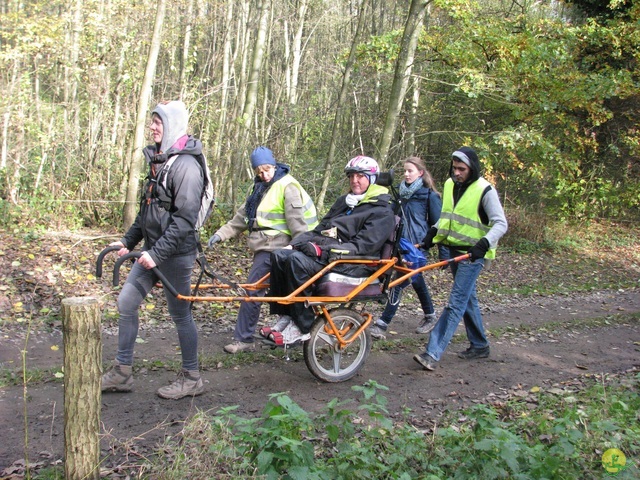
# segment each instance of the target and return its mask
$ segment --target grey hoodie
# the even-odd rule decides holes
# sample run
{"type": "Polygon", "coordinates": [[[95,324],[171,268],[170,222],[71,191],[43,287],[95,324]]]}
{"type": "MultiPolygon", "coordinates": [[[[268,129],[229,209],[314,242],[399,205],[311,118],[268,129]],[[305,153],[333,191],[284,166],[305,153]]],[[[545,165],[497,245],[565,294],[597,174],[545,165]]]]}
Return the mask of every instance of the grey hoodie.
{"type": "Polygon", "coordinates": [[[189,116],[185,104],[181,101],[170,101],[170,102],[158,104],[152,112],[158,115],[162,121],[163,125],[163,137],[160,145],[159,152],[163,153],[168,151],[168,149],[174,145],[178,139],[187,134],[189,116]]]}
{"type": "Polygon", "coordinates": [[[150,168],[145,186],[139,212],[133,224],[122,239],[124,245],[131,251],[141,240],[144,240],[143,250],[148,251],[153,260],[159,265],[171,256],[188,254],[196,251],[197,245],[195,226],[201,203],[201,194],[204,183],[204,175],[196,157],[202,154],[202,143],[197,139],[186,135],[188,120],[188,114],[183,102],[175,101],[157,105],[153,112],[159,115],[163,123],[163,137],[160,145],[154,144],[148,146],[142,151],[150,168]],[[178,155],[168,174],[166,191],[161,191],[156,180],[164,162],[170,157],[178,155]],[[174,145],[181,137],[185,137],[178,148],[174,145]]]}
{"type": "MultiPolygon", "coordinates": [[[[489,242],[491,248],[495,248],[503,235],[507,232],[508,224],[496,190],[494,186],[488,186],[484,192],[479,207],[479,213],[482,223],[492,226],[485,236],[489,242]]],[[[450,170],[451,179],[455,182],[453,193],[454,201],[454,206],[460,200],[469,185],[478,180],[481,176],[481,170],[479,158],[474,150],[468,146],[464,146],[453,152],[452,157],[465,163],[470,168],[471,172],[470,176],[464,183],[460,184],[455,181],[453,177],[453,159],[451,163],[450,170]]]]}

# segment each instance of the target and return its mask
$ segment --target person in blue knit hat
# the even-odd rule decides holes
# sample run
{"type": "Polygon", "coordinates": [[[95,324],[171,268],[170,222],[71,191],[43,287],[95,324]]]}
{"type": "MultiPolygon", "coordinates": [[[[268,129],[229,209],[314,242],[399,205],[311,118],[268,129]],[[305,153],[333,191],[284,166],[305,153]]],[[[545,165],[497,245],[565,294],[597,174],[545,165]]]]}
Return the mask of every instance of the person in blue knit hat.
{"type": "MultiPolygon", "coordinates": [[[[248,231],[248,247],[253,253],[253,263],[246,283],[255,283],[270,271],[271,263],[270,256],[272,251],[288,245],[293,238],[314,228],[318,224],[316,208],[313,201],[302,186],[290,173],[290,167],[275,160],[272,150],[264,146],[259,146],[251,154],[250,159],[255,175],[253,188],[244,205],[236,213],[233,218],[214,233],[207,243],[210,248],[219,242],[235,237],[243,232],[248,231]]],[[[260,318],[261,302],[241,302],[234,332],[234,341],[223,348],[226,352],[232,354],[254,349],[254,333],[260,318]]],[[[247,292],[253,296],[264,296],[265,290],[247,292]]]]}

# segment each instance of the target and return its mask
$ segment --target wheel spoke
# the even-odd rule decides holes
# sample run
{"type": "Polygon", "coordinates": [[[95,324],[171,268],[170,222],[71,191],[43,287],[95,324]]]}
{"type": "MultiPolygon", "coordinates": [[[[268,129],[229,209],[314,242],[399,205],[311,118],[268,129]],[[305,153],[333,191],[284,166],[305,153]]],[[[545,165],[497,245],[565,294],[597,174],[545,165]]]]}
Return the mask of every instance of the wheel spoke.
{"type": "Polygon", "coordinates": [[[338,374],[339,372],[340,374],[342,355],[342,351],[340,350],[338,351],[334,351],[333,353],[333,357],[334,373],[338,374]]]}
{"type": "Polygon", "coordinates": [[[318,339],[323,341],[330,346],[333,347],[337,341],[336,337],[333,335],[328,334],[324,331],[320,331],[317,336],[318,339]]]}

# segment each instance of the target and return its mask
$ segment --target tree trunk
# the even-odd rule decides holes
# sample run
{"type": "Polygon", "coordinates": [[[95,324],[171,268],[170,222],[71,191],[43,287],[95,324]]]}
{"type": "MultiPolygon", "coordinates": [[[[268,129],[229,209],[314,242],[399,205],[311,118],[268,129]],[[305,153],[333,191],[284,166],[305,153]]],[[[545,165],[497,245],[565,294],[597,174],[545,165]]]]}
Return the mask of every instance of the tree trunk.
{"type": "Polygon", "coordinates": [[[268,30],[268,22],[270,11],[270,0],[262,0],[260,3],[260,14],[259,25],[253,51],[253,55],[247,83],[247,92],[242,114],[242,124],[245,129],[250,128],[257,101],[259,80],[260,80],[260,72],[264,55],[268,30]]]}
{"type": "Polygon", "coordinates": [[[368,4],[368,0],[362,0],[360,7],[357,28],[351,46],[349,56],[345,65],[345,70],[343,75],[342,84],[337,103],[330,141],[329,149],[324,167],[324,172],[322,186],[317,199],[316,204],[318,211],[322,211],[324,206],[324,201],[331,177],[331,171],[333,167],[336,146],[338,139],[340,125],[346,106],[346,100],[351,83],[351,76],[357,53],[357,48],[364,29],[366,18],[365,11],[368,4]]]}
{"type": "Polygon", "coordinates": [[[123,227],[125,231],[132,225],[136,215],[138,204],[139,177],[143,166],[142,150],[144,146],[145,131],[153,78],[155,74],[158,56],[161,44],[161,37],[166,5],[166,0],[158,0],[157,10],[147,63],[139,97],[133,151],[128,165],[129,175],[123,219],[123,227]]]}
{"type": "Polygon", "coordinates": [[[378,147],[378,161],[381,167],[384,168],[404,98],[406,93],[411,72],[416,48],[427,5],[432,0],[412,0],[404,31],[396,66],[393,83],[391,89],[389,104],[386,115],[385,123],[378,147]]]}
{"type": "Polygon", "coordinates": [[[11,115],[10,111],[10,107],[9,106],[3,115],[2,128],[2,144],[0,156],[0,170],[6,170],[8,154],[8,134],[11,115]]]}
{"type": "MultiPolygon", "coordinates": [[[[241,117],[241,126],[239,138],[239,143],[234,157],[235,161],[233,166],[235,178],[242,178],[241,172],[246,166],[246,158],[249,147],[249,138],[251,125],[257,102],[258,96],[258,89],[260,78],[260,73],[265,52],[268,29],[268,23],[270,12],[270,0],[262,0],[259,4],[259,24],[253,50],[253,54],[246,84],[246,96],[241,117]]],[[[236,203],[235,194],[234,190],[233,203],[236,203]]]]}
{"type": "Polygon", "coordinates": [[[190,64],[189,55],[190,57],[190,47],[193,24],[193,20],[194,0],[188,0],[187,5],[187,9],[185,23],[185,29],[182,53],[180,75],[180,91],[181,98],[184,98],[187,88],[187,74],[190,64]]]}
{"type": "Polygon", "coordinates": [[[102,358],[101,329],[101,313],[98,299],[91,297],[75,297],[62,300],[64,353],[64,434],[65,456],[65,478],[70,480],[81,479],[91,479],[98,480],[100,476],[100,442],[99,438],[100,426],[102,358]]]}
{"type": "Polygon", "coordinates": [[[302,56],[302,37],[304,29],[308,0],[301,0],[298,7],[297,16],[297,20],[298,22],[296,32],[294,36],[292,48],[292,53],[291,76],[290,85],[288,93],[288,100],[290,105],[296,105],[298,98],[298,81],[302,56]]]}
{"type": "Polygon", "coordinates": [[[416,138],[417,118],[420,96],[420,89],[421,81],[419,77],[416,77],[413,83],[413,92],[411,108],[409,115],[407,138],[407,151],[408,155],[416,155],[416,138]]]}
{"type": "Polygon", "coordinates": [[[70,106],[73,111],[73,125],[74,129],[72,137],[74,141],[74,146],[79,153],[80,141],[80,119],[81,109],[79,104],[78,91],[78,86],[81,69],[79,64],[81,35],[83,27],[82,22],[83,5],[82,0],[75,0],[71,39],[71,49],[70,53],[71,57],[71,85],[70,106]]]}
{"type": "Polygon", "coordinates": [[[225,21],[225,34],[223,50],[221,86],[221,93],[219,115],[219,127],[216,132],[215,143],[213,147],[213,159],[215,160],[213,170],[213,176],[214,188],[218,195],[222,194],[223,190],[222,186],[230,168],[230,161],[226,158],[222,157],[224,139],[227,139],[228,134],[231,130],[227,124],[228,111],[231,107],[230,102],[230,94],[233,87],[232,82],[231,70],[233,61],[233,52],[232,48],[233,38],[232,34],[233,28],[234,0],[227,0],[226,7],[227,9],[225,21]]]}

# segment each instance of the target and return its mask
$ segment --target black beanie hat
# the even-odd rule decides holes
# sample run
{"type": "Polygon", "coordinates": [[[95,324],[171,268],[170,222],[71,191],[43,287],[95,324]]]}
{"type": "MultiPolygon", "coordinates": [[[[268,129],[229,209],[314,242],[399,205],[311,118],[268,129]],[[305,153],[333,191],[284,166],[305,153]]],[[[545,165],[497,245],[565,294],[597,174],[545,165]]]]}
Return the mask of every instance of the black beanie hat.
{"type": "MultiPolygon", "coordinates": [[[[463,146],[452,153],[452,158],[460,161],[466,164],[471,169],[471,174],[465,183],[468,184],[473,182],[480,177],[481,166],[476,152],[471,148],[467,146],[463,146]]],[[[453,161],[450,168],[450,175],[453,176],[453,161]]]]}

